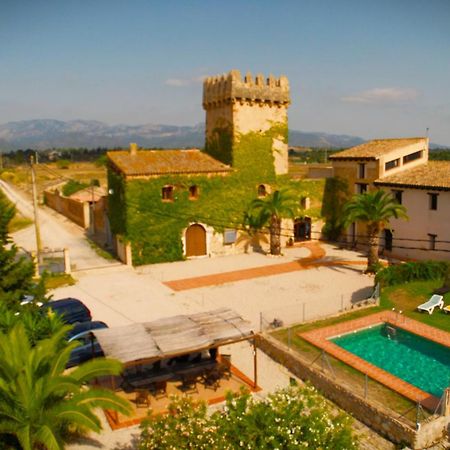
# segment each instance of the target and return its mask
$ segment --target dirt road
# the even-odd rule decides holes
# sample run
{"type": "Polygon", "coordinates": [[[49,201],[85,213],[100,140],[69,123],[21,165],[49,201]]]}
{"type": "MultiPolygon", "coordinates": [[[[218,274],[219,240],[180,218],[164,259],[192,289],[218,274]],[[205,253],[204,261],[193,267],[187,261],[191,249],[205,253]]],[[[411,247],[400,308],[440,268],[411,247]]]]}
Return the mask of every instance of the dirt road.
{"type": "MultiPolygon", "coordinates": [[[[109,261],[99,256],[90,246],[87,240],[83,229],[56,212],[44,206],[39,206],[39,218],[41,233],[42,246],[50,249],[63,248],[68,248],[70,254],[72,269],[77,271],[120,264],[116,261],[109,261]]],[[[24,216],[33,219],[33,212],[32,201],[22,192],[10,184],[0,180],[0,187],[10,200],[15,204],[18,211],[24,216]]],[[[36,251],[36,242],[34,225],[12,234],[12,237],[17,245],[28,251],[36,251]]]]}

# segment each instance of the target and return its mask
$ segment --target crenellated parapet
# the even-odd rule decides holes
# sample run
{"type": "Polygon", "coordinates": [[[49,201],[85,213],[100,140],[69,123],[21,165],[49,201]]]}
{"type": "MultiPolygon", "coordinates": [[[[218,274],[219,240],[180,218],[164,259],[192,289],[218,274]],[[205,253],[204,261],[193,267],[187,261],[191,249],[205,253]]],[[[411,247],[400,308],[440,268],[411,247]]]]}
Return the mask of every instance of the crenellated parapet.
{"type": "Polygon", "coordinates": [[[238,102],[242,104],[246,103],[253,104],[267,104],[271,106],[287,107],[290,103],[290,99],[289,82],[286,76],[281,76],[277,78],[272,75],[266,78],[261,73],[254,77],[248,72],[242,80],[240,70],[232,70],[227,74],[205,78],[203,85],[203,106],[205,110],[231,104],[238,102]]]}

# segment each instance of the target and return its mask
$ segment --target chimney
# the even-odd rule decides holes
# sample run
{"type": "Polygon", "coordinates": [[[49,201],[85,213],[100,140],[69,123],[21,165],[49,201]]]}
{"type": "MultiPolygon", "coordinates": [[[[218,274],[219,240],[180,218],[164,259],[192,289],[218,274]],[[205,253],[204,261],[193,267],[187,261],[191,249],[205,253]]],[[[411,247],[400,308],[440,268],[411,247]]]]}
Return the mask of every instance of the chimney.
{"type": "Polygon", "coordinates": [[[137,143],[130,143],[130,154],[134,156],[135,155],[137,154],[138,147],[137,143]]]}

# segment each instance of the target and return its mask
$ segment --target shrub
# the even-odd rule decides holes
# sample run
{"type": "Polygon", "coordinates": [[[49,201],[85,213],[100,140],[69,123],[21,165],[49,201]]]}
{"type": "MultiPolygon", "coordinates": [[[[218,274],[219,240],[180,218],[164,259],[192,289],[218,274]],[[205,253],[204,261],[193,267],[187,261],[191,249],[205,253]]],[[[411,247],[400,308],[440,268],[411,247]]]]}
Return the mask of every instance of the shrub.
{"type": "Polygon", "coordinates": [[[61,159],[61,160],[56,161],[56,165],[58,169],[68,169],[70,166],[71,162],[69,160],[65,159],[61,159]]]}
{"type": "Polygon", "coordinates": [[[62,192],[64,196],[69,196],[89,186],[88,185],[88,184],[83,183],[76,180],[70,180],[62,187],[62,192]]]}
{"type": "Polygon", "coordinates": [[[318,448],[325,450],[356,449],[357,443],[352,434],[349,415],[333,413],[328,403],[310,386],[291,386],[271,394],[265,400],[255,401],[247,391],[238,396],[228,393],[225,409],[208,416],[205,403],[196,404],[186,398],[172,400],[168,415],[151,417],[143,424],[139,448],[143,450],[195,449],[228,450],[239,448],[253,449],[258,448],[267,449],[272,448],[295,449],[318,448]]]}
{"type": "Polygon", "coordinates": [[[382,286],[391,286],[406,283],[412,281],[439,279],[443,279],[450,269],[450,263],[443,261],[423,261],[421,262],[410,262],[394,265],[383,269],[378,272],[375,279],[375,282],[379,282],[382,286]]]}

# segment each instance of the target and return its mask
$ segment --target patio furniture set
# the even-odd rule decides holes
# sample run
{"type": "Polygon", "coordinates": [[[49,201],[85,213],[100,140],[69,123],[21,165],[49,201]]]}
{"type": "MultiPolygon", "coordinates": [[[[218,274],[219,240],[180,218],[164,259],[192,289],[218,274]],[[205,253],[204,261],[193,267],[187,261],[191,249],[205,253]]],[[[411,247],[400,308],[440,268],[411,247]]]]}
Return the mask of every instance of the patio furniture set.
{"type": "Polygon", "coordinates": [[[196,362],[176,362],[168,368],[154,368],[152,364],[147,370],[145,367],[138,367],[133,371],[128,370],[123,374],[122,379],[121,388],[126,392],[135,392],[135,403],[137,407],[149,407],[151,403],[151,397],[157,399],[167,397],[167,385],[169,381],[178,382],[182,382],[177,387],[182,393],[199,393],[197,384],[201,383],[205,389],[209,388],[215,391],[220,387],[220,382],[223,378],[228,379],[231,377],[231,360],[230,355],[221,355],[220,361],[209,359],[196,362]]]}

